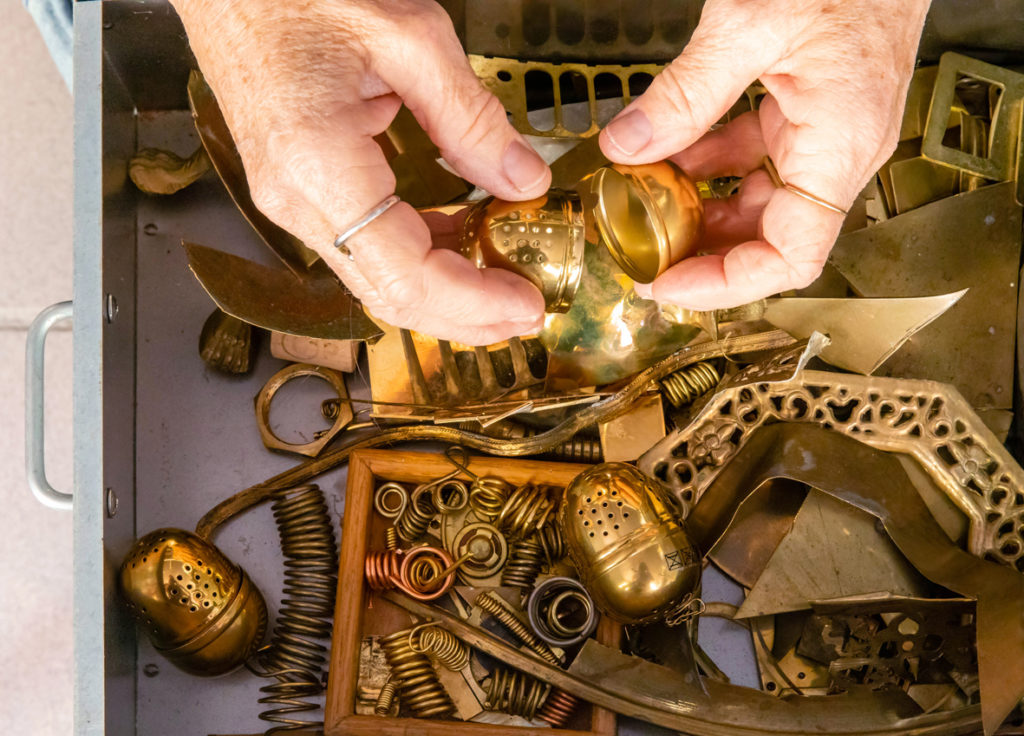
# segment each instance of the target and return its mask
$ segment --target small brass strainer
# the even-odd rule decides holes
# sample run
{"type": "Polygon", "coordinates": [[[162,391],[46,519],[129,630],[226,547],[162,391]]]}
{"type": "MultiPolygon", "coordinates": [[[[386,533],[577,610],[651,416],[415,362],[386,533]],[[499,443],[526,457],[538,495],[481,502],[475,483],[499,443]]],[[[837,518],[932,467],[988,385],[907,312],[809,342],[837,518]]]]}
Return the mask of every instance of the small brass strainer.
{"type": "Polygon", "coordinates": [[[252,655],[262,642],[267,628],[267,609],[262,595],[242,569],[235,565],[212,544],[189,531],[166,528],[154,531],[139,539],[123,563],[120,577],[121,589],[131,611],[158,651],[183,670],[196,675],[218,675],[236,668],[252,655]]]}

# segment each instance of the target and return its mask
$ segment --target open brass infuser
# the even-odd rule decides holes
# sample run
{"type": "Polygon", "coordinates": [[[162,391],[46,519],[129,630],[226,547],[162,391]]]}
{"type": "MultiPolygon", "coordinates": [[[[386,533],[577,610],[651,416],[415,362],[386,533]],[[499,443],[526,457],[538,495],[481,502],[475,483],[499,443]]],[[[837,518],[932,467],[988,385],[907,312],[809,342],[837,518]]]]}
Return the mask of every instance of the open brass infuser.
{"type": "Polygon", "coordinates": [[[600,240],[626,275],[639,283],[649,283],[674,264],[694,253],[703,231],[703,206],[696,185],[673,163],[666,161],[642,165],[607,165],[581,181],[576,192],[552,189],[540,198],[524,202],[508,202],[490,196],[473,205],[466,217],[460,240],[462,254],[480,268],[494,267],[512,271],[530,280],[542,292],[548,312],[568,312],[583,276],[585,243],[600,240]]]}
{"type": "Polygon", "coordinates": [[[616,462],[598,465],[580,474],[566,490],[559,517],[566,545],[583,583],[601,611],[614,620],[628,624],[645,623],[673,616],[688,604],[700,581],[701,567],[700,557],[679,521],[677,509],[666,492],[653,480],[629,464],[616,462]]]}

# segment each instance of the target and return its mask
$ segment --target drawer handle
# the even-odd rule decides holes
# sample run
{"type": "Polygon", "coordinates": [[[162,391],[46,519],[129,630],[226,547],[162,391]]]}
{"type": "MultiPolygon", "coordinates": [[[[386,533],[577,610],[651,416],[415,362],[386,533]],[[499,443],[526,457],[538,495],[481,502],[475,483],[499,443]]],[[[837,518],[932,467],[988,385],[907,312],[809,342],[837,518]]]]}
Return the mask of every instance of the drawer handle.
{"type": "Polygon", "coordinates": [[[26,406],[25,410],[26,432],[26,469],[29,486],[33,494],[40,503],[51,508],[68,510],[72,508],[72,494],[59,491],[52,487],[46,477],[45,460],[44,372],[45,364],[45,344],[49,331],[58,323],[73,318],[73,306],[70,300],[49,306],[37,315],[28,330],[26,344],[26,406]]]}

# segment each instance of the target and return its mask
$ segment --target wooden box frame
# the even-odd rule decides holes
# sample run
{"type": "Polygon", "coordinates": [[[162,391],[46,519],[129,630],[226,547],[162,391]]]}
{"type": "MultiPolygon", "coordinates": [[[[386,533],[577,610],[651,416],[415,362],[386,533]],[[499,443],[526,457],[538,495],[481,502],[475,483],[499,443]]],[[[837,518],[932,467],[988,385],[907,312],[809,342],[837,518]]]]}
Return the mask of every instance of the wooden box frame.
{"type": "MultiPolygon", "coordinates": [[[[374,519],[373,495],[380,482],[421,483],[452,472],[452,464],[441,454],[387,450],[366,450],[353,453],[349,462],[338,584],[325,712],[325,736],[416,734],[420,736],[449,736],[455,734],[490,736],[604,736],[616,733],[615,713],[592,706],[590,730],[535,728],[413,718],[390,718],[355,714],[361,640],[364,635],[364,614],[371,601],[363,577],[365,555],[368,550],[383,548],[383,520],[374,519]]],[[[533,481],[564,487],[589,465],[472,456],[469,466],[474,473],[499,475],[515,485],[533,481]]],[[[621,628],[603,620],[596,637],[603,643],[616,646],[621,628]]],[[[377,596],[371,600],[376,617],[385,617],[399,610],[377,596]]]]}

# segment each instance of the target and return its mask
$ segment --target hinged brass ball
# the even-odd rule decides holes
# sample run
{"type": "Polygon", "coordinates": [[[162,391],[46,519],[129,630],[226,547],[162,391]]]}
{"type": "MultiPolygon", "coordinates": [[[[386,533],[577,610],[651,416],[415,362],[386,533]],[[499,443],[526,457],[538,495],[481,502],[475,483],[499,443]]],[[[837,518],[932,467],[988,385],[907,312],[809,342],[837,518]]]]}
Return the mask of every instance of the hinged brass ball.
{"type": "Polygon", "coordinates": [[[121,590],[136,620],[158,651],[183,670],[196,675],[218,675],[236,668],[252,655],[262,642],[267,626],[267,609],[262,595],[241,568],[235,565],[212,544],[188,531],[168,528],[154,531],[139,539],[122,564],[120,576],[121,590]]]}
{"type": "Polygon", "coordinates": [[[661,619],[695,591],[700,581],[701,560],[679,520],[676,507],[661,486],[631,465],[617,462],[600,464],[578,475],[566,490],[559,517],[568,550],[583,583],[601,611],[612,619],[626,624],[645,623],[661,619]]]}

